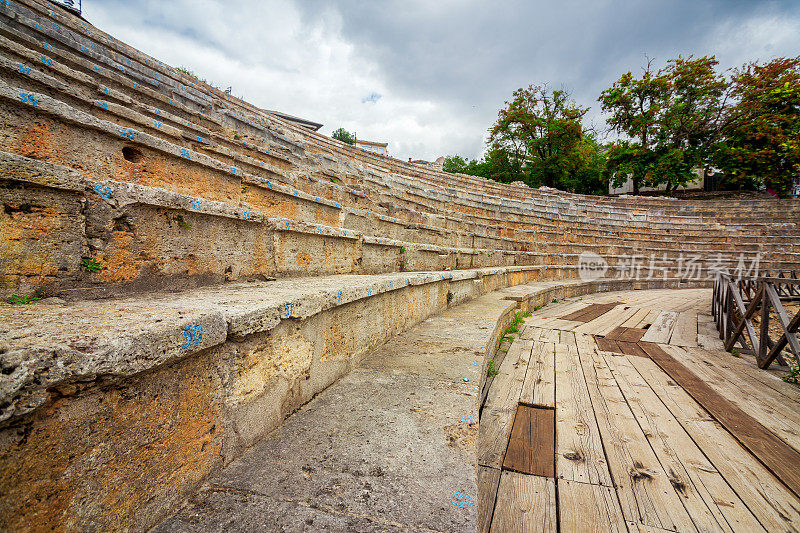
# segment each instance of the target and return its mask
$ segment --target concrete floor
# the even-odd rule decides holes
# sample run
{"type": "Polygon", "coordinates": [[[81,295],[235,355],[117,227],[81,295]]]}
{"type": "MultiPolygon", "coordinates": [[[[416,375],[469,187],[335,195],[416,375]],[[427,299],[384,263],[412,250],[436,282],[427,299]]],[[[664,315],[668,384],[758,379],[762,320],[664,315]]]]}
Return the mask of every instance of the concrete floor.
{"type": "Polygon", "coordinates": [[[211,479],[187,503],[183,509],[157,527],[157,531],[475,531],[477,512],[476,448],[477,432],[477,400],[482,354],[498,318],[513,302],[502,300],[503,294],[495,292],[455,307],[425,321],[367,356],[357,369],[328,388],[286,420],[283,425],[211,479]]]}

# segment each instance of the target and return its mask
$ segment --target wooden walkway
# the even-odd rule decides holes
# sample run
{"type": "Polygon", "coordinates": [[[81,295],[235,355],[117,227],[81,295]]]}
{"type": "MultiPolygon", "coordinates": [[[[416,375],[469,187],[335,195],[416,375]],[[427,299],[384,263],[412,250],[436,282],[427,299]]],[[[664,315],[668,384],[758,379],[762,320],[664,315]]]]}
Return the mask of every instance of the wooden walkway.
{"type": "Polygon", "coordinates": [[[479,531],[503,532],[540,531],[800,531],[800,387],[785,383],[773,372],[759,370],[750,356],[735,357],[724,352],[710,317],[711,290],[616,291],[548,305],[527,319],[521,334],[504,357],[482,408],[479,430],[479,531]]]}

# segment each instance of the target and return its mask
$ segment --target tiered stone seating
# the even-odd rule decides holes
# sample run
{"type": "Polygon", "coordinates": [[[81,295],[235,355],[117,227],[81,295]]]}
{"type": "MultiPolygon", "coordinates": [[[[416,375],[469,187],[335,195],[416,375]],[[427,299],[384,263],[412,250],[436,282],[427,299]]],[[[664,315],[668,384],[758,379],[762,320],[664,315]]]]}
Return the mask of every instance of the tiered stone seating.
{"type": "MultiPolygon", "coordinates": [[[[0,429],[5,447],[0,450],[1,492],[8,495],[0,511],[0,529],[67,522],[77,527],[146,529],[210,471],[224,464],[350,368],[366,351],[436,311],[491,290],[537,280],[575,279],[582,253],[598,253],[613,268],[629,267],[631,256],[672,266],[698,253],[721,268],[736,268],[743,253],[748,266],[756,256],[762,269],[794,269],[800,263],[798,202],[751,199],[698,201],[651,198],[598,198],[444,173],[367,152],[304,129],[205,84],[125,44],[43,0],[0,0],[0,229],[0,298],[31,296],[39,290],[58,297],[29,306],[0,304],[0,429]],[[102,442],[122,456],[138,449],[141,472],[130,472],[112,453],[96,464],[87,459],[102,442]],[[68,467],[74,487],[40,481],[68,467]],[[106,501],[79,512],[61,499],[63,493],[77,501],[106,501]],[[69,439],[59,432],[58,419],[72,413],[69,439]],[[94,425],[97,418],[107,421],[110,432],[94,425]]],[[[641,286],[705,285],[707,278],[684,279],[673,269],[641,286]]],[[[638,284],[626,281],[579,285],[569,293],[638,284]]]]}

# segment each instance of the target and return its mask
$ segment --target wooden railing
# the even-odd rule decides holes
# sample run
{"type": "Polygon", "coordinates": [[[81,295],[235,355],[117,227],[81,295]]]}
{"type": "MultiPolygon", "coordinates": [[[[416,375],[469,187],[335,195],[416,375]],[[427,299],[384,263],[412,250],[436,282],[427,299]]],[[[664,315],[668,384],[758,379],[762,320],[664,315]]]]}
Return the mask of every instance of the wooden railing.
{"type": "Polygon", "coordinates": [[[787,364],[781,354],[786,347],[800,365],[800,344],[797,337],[797,331],[800,324],[800,308],[791,319],[782,305],[786,302],[800,303],[800,280],[794,271],[789,272],[773,273],[767,272],[755,278],[737,279],[725,274],[718,275],[714,282],[712,312],[720,337],[724,342],[725,350],[731,352],[738,342],[742,351],[755,354],[759,368],[766,369],[774,360],[783,365],[787,364]],[[774,341],[770,335],[770,324],[778,324],[779,337],[774,341]],[[758,316],[758,332],[752,321],[754,316],[758,316]]]}

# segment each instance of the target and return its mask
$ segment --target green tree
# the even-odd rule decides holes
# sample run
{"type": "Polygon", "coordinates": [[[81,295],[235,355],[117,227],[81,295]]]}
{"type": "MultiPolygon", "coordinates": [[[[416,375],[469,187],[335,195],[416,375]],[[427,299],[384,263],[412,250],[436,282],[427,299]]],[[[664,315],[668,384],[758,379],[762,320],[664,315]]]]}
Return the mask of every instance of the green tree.
{"type": "Polygon", "coordinates": [[[443,165],[443,171],[451,173],[459,173],[466,174],[465,170],[466,170],[468,165],[468,161],[464,158],[460,156],[456,155],[446,156],[443,165]]]}
{"type": "Polygon", "coordinates": [[[642,185],[656,186],[665,185],[668,194],[694,180],[696,168],[706,170],[711,166],[715,145],[721,136],[722,118],[730,87],[729,81],[715,72],[718,62],[713,56],[695,57],[671,59],[659,72],[653,72],[652,61],[648,61],[640,79],[627,72],[599,97],[603,110],[610,112],[607,122],[611,130],[626,137],[623,141],[615,143],[610,152],[609,165],[617,174],[610,176],[615,186],[620,186],[630,176],[635,194],[642,185]]]}
{"type": "Polygon", "coordinates": [[[352,134],[343,128],[340,127],[332,133],[332,138],[351,145],[354,145],[356,141],[355,133],[352,134]]]}
{"type": "Polygon", "coordinates": [[[482,158],[469,160],[457,155],[447,156],[443,165],[443,170],[447,172],[479,176],[494,180],[499,182],[508,183],[518,180],[521,174],[519,169],[505,151],[497,148],[491,148],[482,158]]]}
{"type": "Polygon", "coordinates": [[[568,191],[585,194],[604,195],[608,193],[608,181],[603,174],[607,161],[607,151],[605,146],[598,142],[595,135],[591,133],[585,133],[581,143],[577,146],[575,160],[579,162],[563,183],[568,191]]]}
{"type": "Polygon", "coordinates": [[[715,71],[718,61],[713,57],[680,58],[669,61],[667,67],[660,73],[667,79],[669,90],[669,99],[664,111],[656,142],[656,153],[652,174],[654,183],[664,183],[669,194],[678,186],[686,184],[696,178],[695,169],[701,169],[706,173],[712,164],[715,144],[720,140],[723,113],[729,97],[730,83],[715,71]]]}
{"type": "Polygon", "coordinates": [[[741,187],[751,183],[762,184],[785,196],[789,193],[793,179],[800,179],[800,57],[775,59],[765,64],[752,62],[733,72],[731,78],[733,102],[725,111],[722,125],[723,138],[716,147],[715,160],[717,165],[728,177],[734,185],[741,187]]]}
{"type": "Polygon", "coordinates": [[[533,187],[543,185],[563,188],[579,168],[584,168],[580,148],[585,134],[581,122],[588,109],[578,106],[564,89],[549,91],[545,86],[531,86],[514,91],[512,98],[498,114],[498,119],[490,130],[490,151],[503,165],[507,173],[505,177],[511,181],[520,180],[533,187]]]}
{"type": "Polygon", "coordinates": [[[644,161],[651,158],[649,152],[657,137],[660,118],[668,100],[668,87],[665,79],[653,71],[651,59],[647,64],[641,77],[636,79],[630,71],[624,74],[607,89],[601,92],[599,99],[602,110],[608,112],[607,124],[611,130],[628,138],[612,145],[609,157],[610,166],[616,173],[611,176],[615,187],[622,186],[629,176],[632,181],[634,194],[638,194],[640,187],[647,184],[651,161],[644,161]]]}

